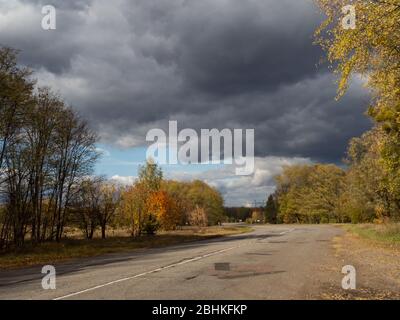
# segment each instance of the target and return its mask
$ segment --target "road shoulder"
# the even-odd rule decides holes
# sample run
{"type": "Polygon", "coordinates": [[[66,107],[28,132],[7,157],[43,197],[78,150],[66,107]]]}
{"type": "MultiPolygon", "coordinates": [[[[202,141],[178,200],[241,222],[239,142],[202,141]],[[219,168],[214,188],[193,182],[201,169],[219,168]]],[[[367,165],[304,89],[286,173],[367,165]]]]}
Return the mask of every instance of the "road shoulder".
{"type": "MultiPolygon", "coordinates": [[[[335,261],[327,268],[327,272],[331,272],[335,271],[335,275],[332,280],[324,284],[320,299],[350,300],[355,300],[372,299],[376,300],[387,299],[400,299],[400,250],[394,247],[366,239],[347,230],[342,236],[335,237],[332,242],[332,246],[334,250],[335,261]],[[346,265],[350,265],[354,266],[356,270],[357,288],[354,290],[345,290],[341,288],[341,282],[337,275],[337,271],[346,265]]],[[[340,277],[343,278],[345,275],[341,273],[340,277]]]]}

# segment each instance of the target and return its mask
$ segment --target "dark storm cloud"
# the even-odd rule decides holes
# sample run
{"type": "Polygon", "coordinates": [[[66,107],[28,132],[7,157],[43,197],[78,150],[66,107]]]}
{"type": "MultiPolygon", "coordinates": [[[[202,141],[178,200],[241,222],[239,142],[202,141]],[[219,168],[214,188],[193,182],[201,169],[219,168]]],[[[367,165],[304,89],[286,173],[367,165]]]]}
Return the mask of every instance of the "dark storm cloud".
{"type": "Polygon", "coordinates": [[[262,0],[256,1],[234,0],[181,0],[159,1],[152,0],[130,1],[126,0],[60,1],[52,2],[57,8],[57,31],[47,32],[40,29],[40,7],[44,1],[13,1],[17,6],[5,16],[5,8],[0,9],[3,18],[9,21],[0,34],[0,43],[14,46],[23,50],[22,58],[24,63],[35,66],[41,83],[46,83],[58,89],[66,99],[82,112],[100,132],[104,141],[129,146],[142,144],[147,130],[157,127],[165,128],[169,119],[178,120],[179,128],[256,128],[256,154],[261,157],[265,155],[310,157],[317,160],[340,161],[348,139],[359,134],[370,126],[368,120],[362,115],[366,105],[365,94],[357,81],[346,97],[338,103],[334,101],[336,90],[333,77],[323,68],[316,67],[322,52],[312,44],[312,35],[321,18],[311,0],[262,0]],[[24,21],[23,26],[11,17],[12,13],[24,21]]]}
{"type": "Polygon", "coordinates": [[[246,92],[274,90],[282,84],[292,83],[316,72],[316,58],[320,53],[319,49],[311,44],[313,31],[319,23],[319,17],[313,10],[313,6],[303,1],[284,1],[265,1],[252,2],[248,1],[234,2],[237,7],[226,12],[224,7],[217,10],[209,10],[210,6],[202,6],[203,12],[199,15],[195,15],[188,26],[182,26],[176,30],[180,35],[181,40],[177,46],[178,58],[178,67],[190,84],[202,91],[210,92],[219,95],[228,95],[246,92]]]}
{"type": "Polygon", "coordinates": [[[46,0],[20,0],[20,3],[28,5],[34,5],[40,7],[48,5],[51,5],[59,9],[66,10],[84,10],[84,9],[89,7],[94,0],[50,0],[52,1],[46,0]]]}
{"type": "Polygon", "coordinates": [[[132,32],[142,36],[148,34],[154,37],[152,42],[143,42],[138,48],[142,55],[155,59],[160,65],[175,66],[178,73],[184,77],[185,83],[203,92],[228,95],[248,91],[273,89],[284,83],[294,82],[317,71],[316,64],[321,53],[317,47],[312,45],[313,32],[322,19],[311,1],[283,0],[244,1],[240,0],[223,1],[205,0],[203,1],[172,1],[162,4],[158,1],[138,1],[125,12],[132,25],[132,32]]]}
{"type": "Polygon", "coordinates": [[[77,32],[76,27],[85,23],[82,13],[84,13],[89,7],[91,0],[76,0],[66,1],[58,0],[54,1],[26,0],[16,1],[12,0],[0,6],[0,14],[2,14],[3,25],[1,29],[0,38],[0,44],[14,47],[21,50],[20,58],[24,64],[34,69],[43,67],[55,74],[61,74],[67,71],[71,66],[71,61],[81,50],[83,44],[77,32]],[[41,21],[44,16],[42,13],[42,7],[49,4],[53,5],[57,10],[57,26],[58,30],[62,30],[62,34],[58,32],[44,31],[41,27],[41,21]]]}

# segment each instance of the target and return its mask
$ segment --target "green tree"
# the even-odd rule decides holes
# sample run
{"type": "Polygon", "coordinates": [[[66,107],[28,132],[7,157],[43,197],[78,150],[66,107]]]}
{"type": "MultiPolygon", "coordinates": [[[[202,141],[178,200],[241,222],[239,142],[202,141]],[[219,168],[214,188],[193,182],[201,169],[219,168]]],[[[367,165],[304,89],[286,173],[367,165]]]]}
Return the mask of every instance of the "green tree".
{"type": "Polygon", "coordinates": [[[277,185],[277,194],[279,206],[279,218],[285,223],[310,223],[333,222],[342,222],[342,216],[338,206],[343,186],[343,180],[345,175],[345,171],[334,165],[316,164],[314,165],[297,165],[285,167],[282,174],[276,177],[277,185]]]}
{"type": "Polygon", "coordinates": [[[138,183],[142,184],[148,191],[149,192],[154,192],[159,191],[163,178],[163,174],[161,168],[151,159],[149,159],[144,166],[139,167],[139,172],[138,183]]]}
{"type": "Polygon", "coordinates": [[[391,193],[388,182],[389,177],[384,167],[380,153],[380,146],[385,138],[385,134],[380,127],[376,127],[358,138],[354,138],[350,141],[348,149],[346,162],[349,166],[346,176],[345,187],[341,202],[343,214],[347,214],[352,222],[371,222],[375,219],[384,220],[394,215],[398,211],[395,205],[396,194],[391,193]]]}
{"type": "Polygon", "coordinates": [[[268,198],[266,203],[265,212],[265,221],[268,223],[272,224],[276,224],[277,222],[277,218],[278,210],[276,202],[272,193],[268,198]]]}
{"type": "Polygon", "coordinates": [[[188,194],[188,198],[190,202],[193,206],[197,206],[203,208],[207,215],[208,224],[213,225],[220,223],[224,220],[224,210],[223,205],[224,201],[219,191],[204,182],[199,180],[195,180],[189,184],[188,194]]]}
{"type": "Polygon", "coordinates": [[[190,223],[191,218],[191,213],[198,207],[206,212],[208,224],[214,225],[225,220],[225,213],[223,203],[223,199],[219,191],[200,180],[196,180],[191,182],[165,181],[162,188],[173,198],[175,199],[181,215],[182,224],[190,223]]]}

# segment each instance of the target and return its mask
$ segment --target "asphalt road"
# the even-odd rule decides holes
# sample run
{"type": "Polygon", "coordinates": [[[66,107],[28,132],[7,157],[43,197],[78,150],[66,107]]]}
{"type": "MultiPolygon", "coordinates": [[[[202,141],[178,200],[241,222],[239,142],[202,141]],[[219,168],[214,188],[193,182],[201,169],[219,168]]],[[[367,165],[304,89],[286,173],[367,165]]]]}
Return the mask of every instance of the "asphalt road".
{"type": "MultiPolygon", "coordinates": [[[[158,249],[150,249],[122,254],[116,254],[55,265],[57,274],[55,290],[44,290],[41,284],[42,278],[41,267],[4,271],[0,272],[0,299],[197,299],[304,299],[311,298],[321,290],[322,285],[331,279],[335,272],[328,272],[323,268],[333,260],[332,238],[340,234],[342,230],[332,226],[322,225],[320,226],[258,226],[250,233],[211,240],[195,242],[158,249]]],[[[337,282],[341,279],[341,270],[337,270],[337,282]]]]}

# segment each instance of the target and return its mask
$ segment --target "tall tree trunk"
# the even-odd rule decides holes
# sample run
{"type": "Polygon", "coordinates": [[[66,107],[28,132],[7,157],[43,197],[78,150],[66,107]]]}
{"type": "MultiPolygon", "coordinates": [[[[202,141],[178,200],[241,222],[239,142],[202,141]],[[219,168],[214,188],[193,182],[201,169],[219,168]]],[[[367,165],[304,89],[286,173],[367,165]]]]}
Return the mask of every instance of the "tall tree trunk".
{"type": "Polygon", "coordinates": [[[106,223],[102,223],[101,227],[102,239],[105,239],[106,237],[106,223]]]}

